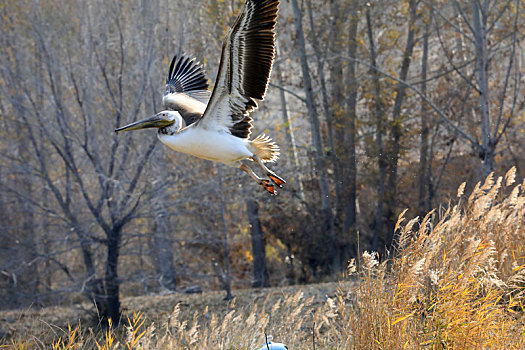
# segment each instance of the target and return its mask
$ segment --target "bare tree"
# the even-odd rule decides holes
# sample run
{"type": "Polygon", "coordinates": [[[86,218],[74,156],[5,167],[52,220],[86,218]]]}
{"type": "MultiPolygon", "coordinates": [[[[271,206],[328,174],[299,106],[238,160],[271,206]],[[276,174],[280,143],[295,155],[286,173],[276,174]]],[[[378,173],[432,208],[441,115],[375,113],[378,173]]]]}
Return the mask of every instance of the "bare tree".
{"type": "Polygon", "coordinates": [[[298,45],[298,50],[306,97],[306,103],[311,125],[312,142],[313,146],[316,177],[319,184],[323,217],[323,225],[326,231],[330,241],[329,246],[332,247],[330,255],[331,263],[331,267],[334,272],[340,270],[340,259],[336,245],[336,233],[334,225],[334,220],[326,170],[326,158],[323,151],[323,146],[321,137],[320,122],[314,100],[310,71],[307,60],[304,33],[302,25],[302,13],[299,7],[297,0],[292,0],[292,4],[298,45]]]}
{"type": "Polygon", "coordinates": [[[132,77],[145,82],[153,63],[153,50],[130,47],[131,37],[140,33],[124,27],[120,17],[123,9],[117,1],[109,5],[116,14],[112,19],[88,3],[78,9],[82,14],[71,25],[80,28],[69,41],[55,41],[51,31],[58,32],[64,28],[48,26],[49,16],[61,16],[42,12],[41,6],[33,6],[31,14],[33,19],[30,30],[17,35],[34,41],[36,50],[41,53],[42,67],[35,79],[30,67],[35,66],[28,55],[28,47],[7,38],[4,44],[14,55],[4,54],[3,72],[6,79],[19,93],[13,96],[7,93],[12,107],[21,117],[26,128],[26,143],[34,158],[28,161],[33,173],[40,176],[51,193],[56,204],[50,212],[58,216],[76,233],[84,261],[86,275],[80,282],[86,295],[93,300],[103,320],[112,319],[115,326],[120,319],[118,264],[124,226],[136,217],[141,199],[150,186],[141,182],[147,162],[156,146],[154,140],[140,152],[135,151],[131,137],[122,139],[112,135],[111,130],[121,123],[124,114],[134,118],[139,114],[146,84],[134,84],[125,77],[132,77]],[[93,252],[101,246],[105,249],[104,272],[99,272],[93,252]],[[38,88],[45,92],[40,102],[36,95],[38,88]],[[128,55],[136,55],[137,60],[130,60],[128,55]],[[85,52],[73,57],[72,52],[85,52]],[[81,202],[88,211],[81,210],[81,202]],[[40,143],[40,136],[47,140],[40,143]]]}
{"type": "MultiPolygon", "coordinates": [[[[420,215],[423,215],[431,209],[430,206],[429,195],[430,190],[429,151],[429,132],[428,107],[425,101],[421,101],[421,122],[420,147],[418,177],[419,196],[418,201],[419,211],[420,215]]],[[[423,52],[421,58],[421,91],[423,95],[427,96],[427,78],[429,55],[429,44],[430,28],[433,18],[431,10],[425,25],[423,37],[423,52]]]]}
{"type": "Polygon", "coordinates": [[[167,188],[169,183],[165,180],[169,178],[166,168],[166,158],[164,155],[163,149],[159,147],[159,154],[153,157],[152,161],[161,163],[157,170],[157,177],[154,194],[152,201],[154,204],[153,211],[155,218],[154,222],[153,253],[159,276],[159,283],[165,288],[171,291],[176,291],[177,279],[174,263],[174,259],[172,239],[173,233],[176,229],[175,221],[170,219],[170,214],[169,210],[170,202],[170,197],[167,188]]]}
{"type": "MultiPolygon", "coordinates": [[[[346,99],[347,116],[344,125],[345,134],[344,151],[347,156],[345,158],[345,167],[344,178],[346,184],[344,194],[344,214],[345,220],[343,226],[343,235],[351,235],[349,241],[352,242],[350,249],[353,256],[358,256],[356,240],[357,240],[356,232],[357,214],[357,158],[356,154],[357,140],[357,120],[358,82],[356,69],[357,65],[356,61],[352,61],[348,63],[347,76],[348,95],[346,99]]],[[[350,11],[348,42],[348,53],[349,57],[357,57],[358,43],[358,32],[360,0],[354,0],[350,2],[350,11]]]]}
{"type": "MultiPolygon", "coordinates": [[[[385,212],[387,223],[387,233],[385,239],[385,243],[388,248],[391,244],[393,239],[395,222],[397,218],[395,212],[396,208],[398,177],[398,164],[400,152],[402,132],[401,115],[402,108],[406,95],[407,86],[402,83],[397,83],[395,87],[395,99],[392,114],[390,137],[390,153],[388,158],[387,183],[388,191],[385,191],[386,196],[385,203],[385,212]]],[[[408,32],[405,47],[399,72],[399,78],[402,82],[407,80],[415,42],[416,27],[418,0],[409,0],[409,9],[408,32]]]]}
{"type": "Polygon", "coordinates": [[[284,81],[283,75],[281,70],[280,63],[275,62],[272,75],[277,82],[278,85],[272,84],[272,86],[279,86],[279,97],[281,104],[281,113],[285,130],[286,139],[288,144],[289,152],[288,152],[293,169],[297,172],[297,178],[299,197],[303,202],[306,200],[304,192],[303,179],[300,169],[301,169],[293,127],[293,122],[289,115],[287,97],[286,99],[285,89],[280,86],[283,85],[284,81]]]}
{"type": "MultiPolygon", "coordinates": [[[[520,8],[519,0],[505,2],[495,10],[496,1],[488,1],[480,2],[472,0],[469,5],[456,1],[451,4],[468,31],[453,23],[441,9],[428,3],[439,19],[464,38],[466,43],[471,45],[474,56],[465,60],[463,54],[459,55],[459,64],[450,58],[448,62],[457,74],[478,96],[479,132],[465,132],[456,130],[460,137],[467,141],[478,155],[482,163],[482,177],[486,176],[494,170],[496,151],[497,147],[515,116],[519,98],[521,71],[515,67],[516,54],[519,32],[518,28],[519,20],[518,10],[511,10],[520,8]],[[465,61],[469,64],[474,63],[473,71],[476,79],[476,83],[472,82],[469,75],[465,75],[460,65],[465,61]],[[491,63],[496,59],[502,58],[500,62],[506,62],[503,70],[491,68],[491,63]],[[488,83],[498,74],[502,77],[497,85],[488,83]],[[496,88],[500,89],[497,97],[490,97],[496,88]]],[[[450,52],[445,45],[441,39],[442,47],[446,52],[450,52]]]]}
{"type": "Polygon", "coordinates": [[[250,229],[252,245],[253,264],[254,280],[252,286],[255,287],[269,287],[269,278],[266,265],[265,248],[266,244],[259,215],[259,205],[257,201],[253,199],[248,199],[246,202],[246,209],[248,218],[250,225],[250,229]]]}
{"type": "MultiPolygon", "coordinates": [[[[374,102],[374,110],[376,145],[376,155],[378,164],[377,189],[377,202],[375,212],[374,236],[372,242],[372,249],[377,252],[380,248],[379,244],[380,238],[383,234],[383,212],[385,191],[386,175],[386,166],[385,153],[383,141],[384,131],[384,122],[383,118],[384,110],[381,96],[380,75],[377,69],[372,68],[370,71],[372,79],[374,102]]],[[[369,43],[369,51],[371,67],[377,67],[377,61],[376,46],[374,38],[372,19],[369,6],[367,6],[366,11],[367,35],[369,43]]]]}

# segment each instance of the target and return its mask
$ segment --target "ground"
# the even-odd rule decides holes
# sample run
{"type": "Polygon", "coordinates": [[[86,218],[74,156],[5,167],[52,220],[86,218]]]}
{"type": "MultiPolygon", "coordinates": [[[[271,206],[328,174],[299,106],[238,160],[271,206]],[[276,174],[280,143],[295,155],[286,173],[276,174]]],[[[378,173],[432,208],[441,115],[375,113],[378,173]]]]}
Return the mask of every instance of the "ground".
{"type": "MultiPolygon", "coordinates": [[[[124,318],[128,315],[132,318],[133,312],[141,311],[148,323],[152,322],[158,325],[164,324],[173,313],[174,308],[179,304],[181,318],[190,320],[195,312],[202,314],[208,312],[218,315],[223,315],[233,308],[238,309],[251,309],[254,305],[263,306],[273,305],[287,296],[302,292],[304,299],[312,298],[311,308],[317,307],[326,302],[327,298],[333,298],[338,289],[342,287],[342,283],[324,283],[320,284],[301,285],[282,287],[237,290],[233,291],[234,301],[224,301],[225,292],[219,291],[206,292],[201,294],[189,294],[175,293],[163,295],[151,295],[121,299],[124,318]]],[[[29,308],[16,310],[0,311],[0,335],[2,339],[1,343],[9,343],[12,338],[29,338],[34,337],[41,339],[52,334],[62,335],[69,325],[75,326],[79,323],[85,327],[91,327],[96,326],[93,322],[94,309],[90,304],[86,303],[69,307],[61,306],[42,308],[29,308]]]]}

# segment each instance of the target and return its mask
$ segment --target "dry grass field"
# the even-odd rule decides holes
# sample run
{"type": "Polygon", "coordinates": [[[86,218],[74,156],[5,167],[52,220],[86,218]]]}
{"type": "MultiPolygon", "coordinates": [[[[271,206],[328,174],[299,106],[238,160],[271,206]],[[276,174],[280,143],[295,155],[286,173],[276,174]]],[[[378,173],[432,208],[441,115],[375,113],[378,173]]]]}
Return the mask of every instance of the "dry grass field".
{"type": "Polygon", "coordinates": [[[393,259],[380,263],[374,253],[364,252],[360,260],[350,264],[347,274],[340,283],[240,291],[235,291],[236,299],[229,303],[222,301],[222,294],[148,296],[124,300],[125,326],[113,331],[94,331],[87,326],[87,320],[78,321],[80,312],[69,309],[56,308],[37,311],[13,311],[0,314],[2,331],[6,333],[3,348],[26,349],[196,349],[260,349],[264,341],[264,332],[273,335],[275,340],[286,344],[292,349],[525,349],[524,301],[525,275],[525,206],[524,183],[517,182],[513,168],[502,178],[490,176],[484,183],[477,184],[471,194],[464,194],[464,184],[459,188],[457,197],[448,207],[431,212],[424,218],[405,219],[402,214],[398,222],[398,247],[393,259]]]}

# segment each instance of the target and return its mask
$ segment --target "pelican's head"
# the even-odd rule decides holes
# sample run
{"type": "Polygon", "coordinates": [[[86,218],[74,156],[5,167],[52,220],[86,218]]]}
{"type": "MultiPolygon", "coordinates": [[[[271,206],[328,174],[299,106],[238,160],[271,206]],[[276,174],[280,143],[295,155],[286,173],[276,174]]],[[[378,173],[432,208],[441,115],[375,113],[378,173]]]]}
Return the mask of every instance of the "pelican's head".
{"type": "Polygon", "coordinates": [[[184,126],[184,122],[181,116],[177,111],[173,111],[165,110],[154,115],[150,117],[127,125],[119,128],[115,129],[115,132],[137,130],[149,128],[159,128],[159,131],[172,132],[177,132],[184,126]]]}

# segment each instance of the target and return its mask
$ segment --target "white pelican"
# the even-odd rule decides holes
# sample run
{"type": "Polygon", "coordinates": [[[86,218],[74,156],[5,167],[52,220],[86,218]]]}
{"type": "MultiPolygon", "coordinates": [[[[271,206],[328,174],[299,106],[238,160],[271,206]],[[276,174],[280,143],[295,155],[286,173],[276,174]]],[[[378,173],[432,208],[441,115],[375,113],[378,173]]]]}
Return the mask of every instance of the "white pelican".
{"type": "Polygon", "coordinates": [[[202,66],[193,59],[184,55],[173,58],[169,69],[163,103],[165,110],[153,116],[116,129],[116,132],[158,127],[158,139],[171,149],[201,158],[222,163],[240,168],[271,194],[277,194],[274,185],[280,187],[286,182],[266,167],[264,163],[277,160],[280,148],[268,137],[263,134],[250,141],[252,122],[250,114],[257,106],[256,100],[262,100],[266,92],[275,53],[275,27],[279,0],[247,0],[241,12],[223,42],[221,58],[215,86],[210,98],[207,81],[202,66]],[[243,160],[250,160],[256,162],[270,180],[258,177],[243,160]]]}

